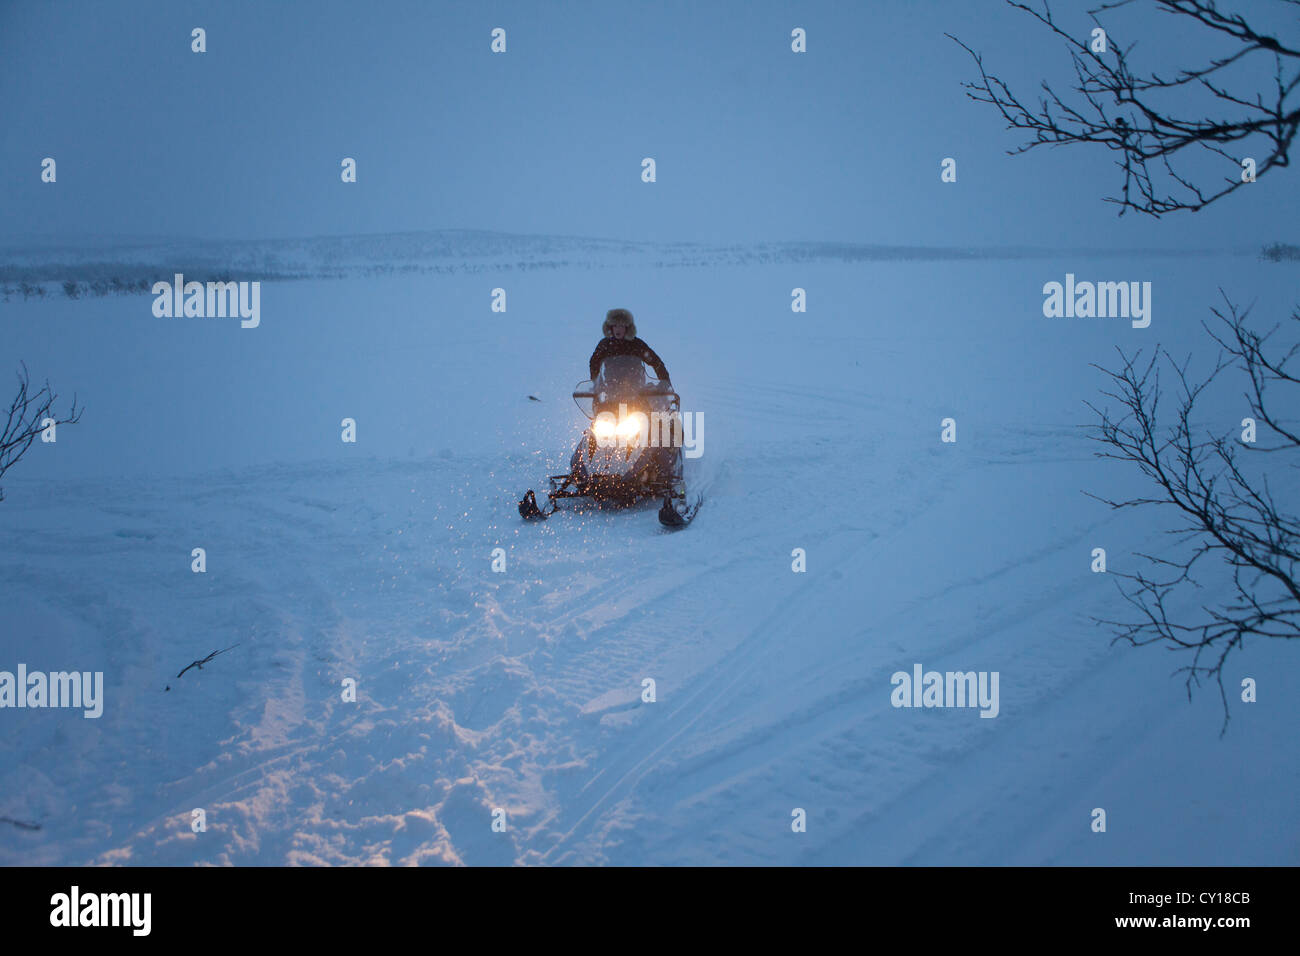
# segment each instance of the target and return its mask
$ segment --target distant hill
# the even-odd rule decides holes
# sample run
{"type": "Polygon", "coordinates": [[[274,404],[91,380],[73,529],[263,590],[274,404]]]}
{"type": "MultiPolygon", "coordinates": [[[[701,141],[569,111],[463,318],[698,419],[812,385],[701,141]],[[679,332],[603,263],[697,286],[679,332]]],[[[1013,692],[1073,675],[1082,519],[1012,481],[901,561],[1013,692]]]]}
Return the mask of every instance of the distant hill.
{"type": "MultiPolygon", "coordinates": [[[[644,266],[679,268],[782,263],[1031,259],[1078,255],[1094,258],[1145,255],[1180,257],[1207,254],[1206,250],[1058,249],[1003,247],[935,247],[833,242],[796,242],[733,244],[638,242],[585,237],[522,235],[469,230],[419,232],[263,240],[207,240],[173,237],[127,238],[102,237],[13,239],[0,241],[0,298],[65,295],[71,298],[94,295],[147,293],[154,282],[182,273],[189,280],[285,280],[397,275],[412,273],[469,273],[585,267],[644,266]]],[[[1265,259],[1295,258],[1297,247],[1277,244],[1264,248],[1265,259]]],[[[1256,250],[1220,250],[1209,254],[1232,256],[1256,255],[1256,250]]]]}

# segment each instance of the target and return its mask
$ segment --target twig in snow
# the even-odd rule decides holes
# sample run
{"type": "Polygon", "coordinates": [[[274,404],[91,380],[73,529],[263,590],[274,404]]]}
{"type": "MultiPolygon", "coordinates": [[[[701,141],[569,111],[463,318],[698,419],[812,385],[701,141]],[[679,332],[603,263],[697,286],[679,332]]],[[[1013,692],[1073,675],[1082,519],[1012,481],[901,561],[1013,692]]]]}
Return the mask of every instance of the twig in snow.
{"type": "MultiPolygon", "coordinates": [[[[195,660],[180,671],[177,676],[178,680],[188,670],[195,667],[201,669],[204,664],[208,663],[214,658],[220,654],[240,645],[238,642],[236,644],[213,652],[201,660],[195,660]]],[[[169,685],[164,690],[170,690],[169,685]]]]}

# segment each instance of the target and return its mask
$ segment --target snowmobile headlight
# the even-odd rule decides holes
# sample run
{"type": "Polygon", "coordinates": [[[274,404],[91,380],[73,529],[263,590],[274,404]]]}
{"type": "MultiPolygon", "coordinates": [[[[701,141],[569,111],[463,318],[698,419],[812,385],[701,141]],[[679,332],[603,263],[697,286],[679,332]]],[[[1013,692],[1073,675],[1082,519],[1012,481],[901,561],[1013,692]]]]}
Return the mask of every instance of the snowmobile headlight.
{"type": "Polygon", "coordinates": [[[618,434],[621,439],[630,442],[639,437],[648,426],[648,421],[642,413],[634,412],[618,424],[618,434]]]}
{"type": "Polygon", "coordinates": [[[602,412],[594,421],[592,427],[592,433],[599,440],[613,439],[619,432],[618,426],[612,416],[602,412]]]}

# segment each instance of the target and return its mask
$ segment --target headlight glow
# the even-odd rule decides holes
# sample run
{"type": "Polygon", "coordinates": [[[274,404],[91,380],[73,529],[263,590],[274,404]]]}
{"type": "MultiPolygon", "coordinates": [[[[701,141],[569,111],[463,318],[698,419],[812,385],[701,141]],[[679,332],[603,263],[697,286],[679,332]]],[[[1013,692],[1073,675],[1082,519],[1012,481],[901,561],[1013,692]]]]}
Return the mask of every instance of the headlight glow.
{"type": "Polygon", "coordinates": [[[593,422],[590,433],[603,445],[616,441],[620,444],[632,446],[640,443],[641,436],[647,433],[649,420],[643,412],[635,412],[622,416],[618,420],[610,413],[602,412],[593,422]]]}
{"type": "Polygon", "coordinates": [[[618,425],[618,433],[621,438],[628,439],[638,436],[642,429],[642,424],[645,420],[643,416],[638,413],[634,413],[618,425]]]}

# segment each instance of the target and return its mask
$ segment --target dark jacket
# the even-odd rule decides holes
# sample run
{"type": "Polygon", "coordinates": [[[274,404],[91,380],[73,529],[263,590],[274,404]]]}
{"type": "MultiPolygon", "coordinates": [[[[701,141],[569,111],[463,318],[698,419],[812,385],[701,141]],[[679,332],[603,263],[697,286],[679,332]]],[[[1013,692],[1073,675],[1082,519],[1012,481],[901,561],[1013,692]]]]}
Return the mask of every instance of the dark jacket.
{"type": "Polygon", "coordinates": [[[669,374],[664,364],[657,354],[640,338],[622,339],[606,337],[599,342],[592,355],[589,364],[590,377],[593,381],[599,373],[601,365],[605,359],[612,356],[627,355],[635,356],[651,366],[660,380],[669,380],[669,374]]]}

